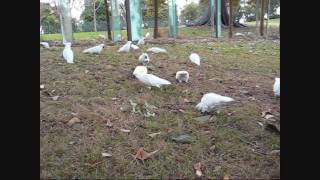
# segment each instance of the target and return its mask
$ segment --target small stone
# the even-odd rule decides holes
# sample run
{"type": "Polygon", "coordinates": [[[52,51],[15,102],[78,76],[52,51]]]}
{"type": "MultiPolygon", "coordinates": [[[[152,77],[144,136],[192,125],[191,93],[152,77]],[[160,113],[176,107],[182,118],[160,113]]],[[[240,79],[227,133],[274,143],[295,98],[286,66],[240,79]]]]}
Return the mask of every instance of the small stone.
{"type": "Polygon", "coordinates": [[[52,100],[57,101],[60,96],[55,96],[51,98],[54,99],[52,100]]]}

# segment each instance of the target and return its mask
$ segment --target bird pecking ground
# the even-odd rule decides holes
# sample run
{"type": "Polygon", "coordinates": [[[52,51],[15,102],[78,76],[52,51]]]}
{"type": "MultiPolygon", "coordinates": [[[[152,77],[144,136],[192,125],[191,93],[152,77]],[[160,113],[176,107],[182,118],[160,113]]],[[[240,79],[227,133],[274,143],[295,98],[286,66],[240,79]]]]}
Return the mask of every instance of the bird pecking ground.
{"type": "Polygon", "coordinates": [[[267,179],[280,177],[280,155],[269,153],[280,149],[280,135],[261,126],[266,123],[260,114],[268,109],[280,122],[280,100],[274,97],[272,89],[274,78],[280,76],[280,50],[279,42],[269,41],[226,41],[216,42],[153,45],[149,44],[138,50],[128,53],[117,53],[118,46],[106,46],[101,55],[90,55],[81,53],[88,45],[73,47],[75,55],[75,64],[67,64],[61,57],[62,47],[40,50],[40,82],[45,88],[40,90],[40,175],[42,179],[55,178],[63,179],[76,178],[86,179],[117,178],[155,178],[168,179],[195,178],[194,164],[201,162],[203,178],[222,179],[226,174],[231,178],[254,178],[267,179]],[[164,47],[170,54],[149,54],[151,62],[149,72],[172,82],[171,86],[149,90],[132,76],[133,69],[137,64],[139,55],[151,46],[164,47]],[[211,120],[200,122],[194,119],[203,115],[195,109],[203,94],[213,92],[234,98],[236,102],[212,114],[211,120]],[[148,152],[159,150],[143,163],[134,159],[131,154],[141,146],[148,152]],[[189,84],[178,84],[175,80],[175,73],[180,70],[187,70],[190,74],[189,84]],[[201,56],[201,67],[191,64],[188,57],[192,51],[201,56]],[[191,142],[182,144],[171,139],[184,134],[191,136],[191,142]],[[75,116],[81,121],[70,126],[66,123],[75,116]],[[156,106],[147,113],[145,103],[156,106]],[[101,153],[109,153],[112,157],[103,157],[101,153]],[[162,132],[152,138],[148,134],[162,132]],[[119,129],[131,130],[125,133],[119,129]],[[129,103],[135,103],[135,108],[129,103]]]}

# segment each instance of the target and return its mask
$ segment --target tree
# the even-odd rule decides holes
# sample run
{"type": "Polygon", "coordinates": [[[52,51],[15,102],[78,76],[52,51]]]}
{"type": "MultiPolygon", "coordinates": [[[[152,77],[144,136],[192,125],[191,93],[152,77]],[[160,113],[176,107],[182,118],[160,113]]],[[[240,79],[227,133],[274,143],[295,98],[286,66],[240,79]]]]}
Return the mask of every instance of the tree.
{"type": "Polygon", "coordinates": [[[105,16],[106,11],[105,7],[104,0],[85,0],[85,6],[84,10],[81,15],[81,19],[82,19],[84,24],[91,24],[89,23],[93,22],[93,31],[97,32],[97,22],[99,21],[106,21],[106,14],[105,16]]]}
{"type": "Polygon", "coordinates": [[[199,15],[199,5],[193,2],[185,6],[181,12],[180,18],[182,22],[191,21],[195,20],[199,15]]]}
{"type": "MultiPolygon", "coordinates": [[[[153,19],[154,17],[154,0],[145,0],[141,2],[142,8],[142,13],[143,19],[153,19]]],[[[168,9],[167,0],[157,0],[158,6],[158,18],[161,20],[167,20],[168,18],[168,9]]]]}

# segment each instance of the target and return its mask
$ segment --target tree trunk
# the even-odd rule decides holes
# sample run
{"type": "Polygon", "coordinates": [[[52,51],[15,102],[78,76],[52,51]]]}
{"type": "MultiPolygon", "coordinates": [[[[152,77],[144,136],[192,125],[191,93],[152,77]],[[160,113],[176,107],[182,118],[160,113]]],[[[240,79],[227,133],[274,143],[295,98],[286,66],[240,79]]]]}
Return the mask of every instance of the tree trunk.
{"type": "Polygon", "coordinates": [[[131,30],[131,26],[130,11],[130,0],[125,0],[126,17],[127,27],[127,35],[128,41],[132,41],[131,30]]]}
{"type": "Polygon", "coordinates": [[[259,20],[260,18],[259,13],[260,15],[259,7],[261,3],[259,2],[262,0],[256,0],[255,9],[256,13],[255,11],[256,15],[256,32],[258,35],[259,31],[259,20]]]}
{"type": "Polygon", "coordinates": [[[94,32],[97,32],[96,23],[96,12],[95,5],[96,1],[94,0],[93,3],[93,13],[94,27],[94,32]]]}
{"type": "Polygon", "coordinates": [[[261,8],[260,23],[260,36],[264,36],[264,21],[265,7],[265,0],[262,0],[261,3],[261,8]]]}
{"type": "Polygon", "coordinates": [[[107,1],[108,0],[103,1],[105,2],[106,15],[107,27],[108,40],[112,40],[111,32],[110,19],[109,5],[107,1]]]}
{"type": "Polygon", "coordinates": [[[229,24],[228,22],[229,26],[229,36],[230,40],[232,37],[232,30],[233,22],[232,24],[233,15],[232,0],[229,0],[229,24]]]}
{"type": "Polygon", "coordinates": [[[154,0],[154,31],[153,36],[154,34],[154,39],[156,39],[158,35],[158,0],[154,0]]]}

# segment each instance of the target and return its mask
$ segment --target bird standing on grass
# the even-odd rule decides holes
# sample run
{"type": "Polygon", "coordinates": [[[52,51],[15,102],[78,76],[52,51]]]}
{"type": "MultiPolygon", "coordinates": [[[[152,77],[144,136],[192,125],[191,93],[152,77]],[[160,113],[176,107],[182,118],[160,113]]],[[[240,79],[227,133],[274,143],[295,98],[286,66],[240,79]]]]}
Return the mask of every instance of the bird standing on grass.
{"type": "Polygon", "coordinates": [[[139,56],[139,63],[145,66],[146,65],[148,64],[150,60],[148,54],[147,53],[143,53],[143,54],[139,56]]]}
{"type": "Polygon", "coordinates": [[[199,67],[200,65],[200,56],[198,54],[194,53],[193,53],[189,56],[189,60],[190,59],[192,63],[197,64],[199,67]]]}
{"type": "Polygon", "coordinates": [[[215,107],[223,105],[233,101],[235,100],[229,97],[223,96],[222,96],[218,94],[214,93],[206,93],[202,98],[200,103],[196,105],[196,108],[203,113],[212,111],[215,107]]]}
{"type": "Polygon", "coordinates": [[[65,45],[65,47],[63,51],[63,57],[67,62],[68,63],[74,63],[74,55],[72,50],[71,49],[71,44],[70,42],[66,42],[65,45]]]}
{"type": "Polygon", "coordinates": [[[83,50],[85,51],[81,51],[84,53],[95,54],[100,54],[102,51],[104,47],[104,44],[101,44],[96,46],[83,50]]]}
{"type": "Polygon", "coordinates": [[[120,52],[130,52],[130,50],[132,42],[130,41],[126,41],[128,42],[117,51],[120,52]]]}
{"type": "Polygon", "coordinates": [[[273,86],[273,90],[276,97],[280,97],[280,78],[275,78],[275,82],[273,86]]]}

